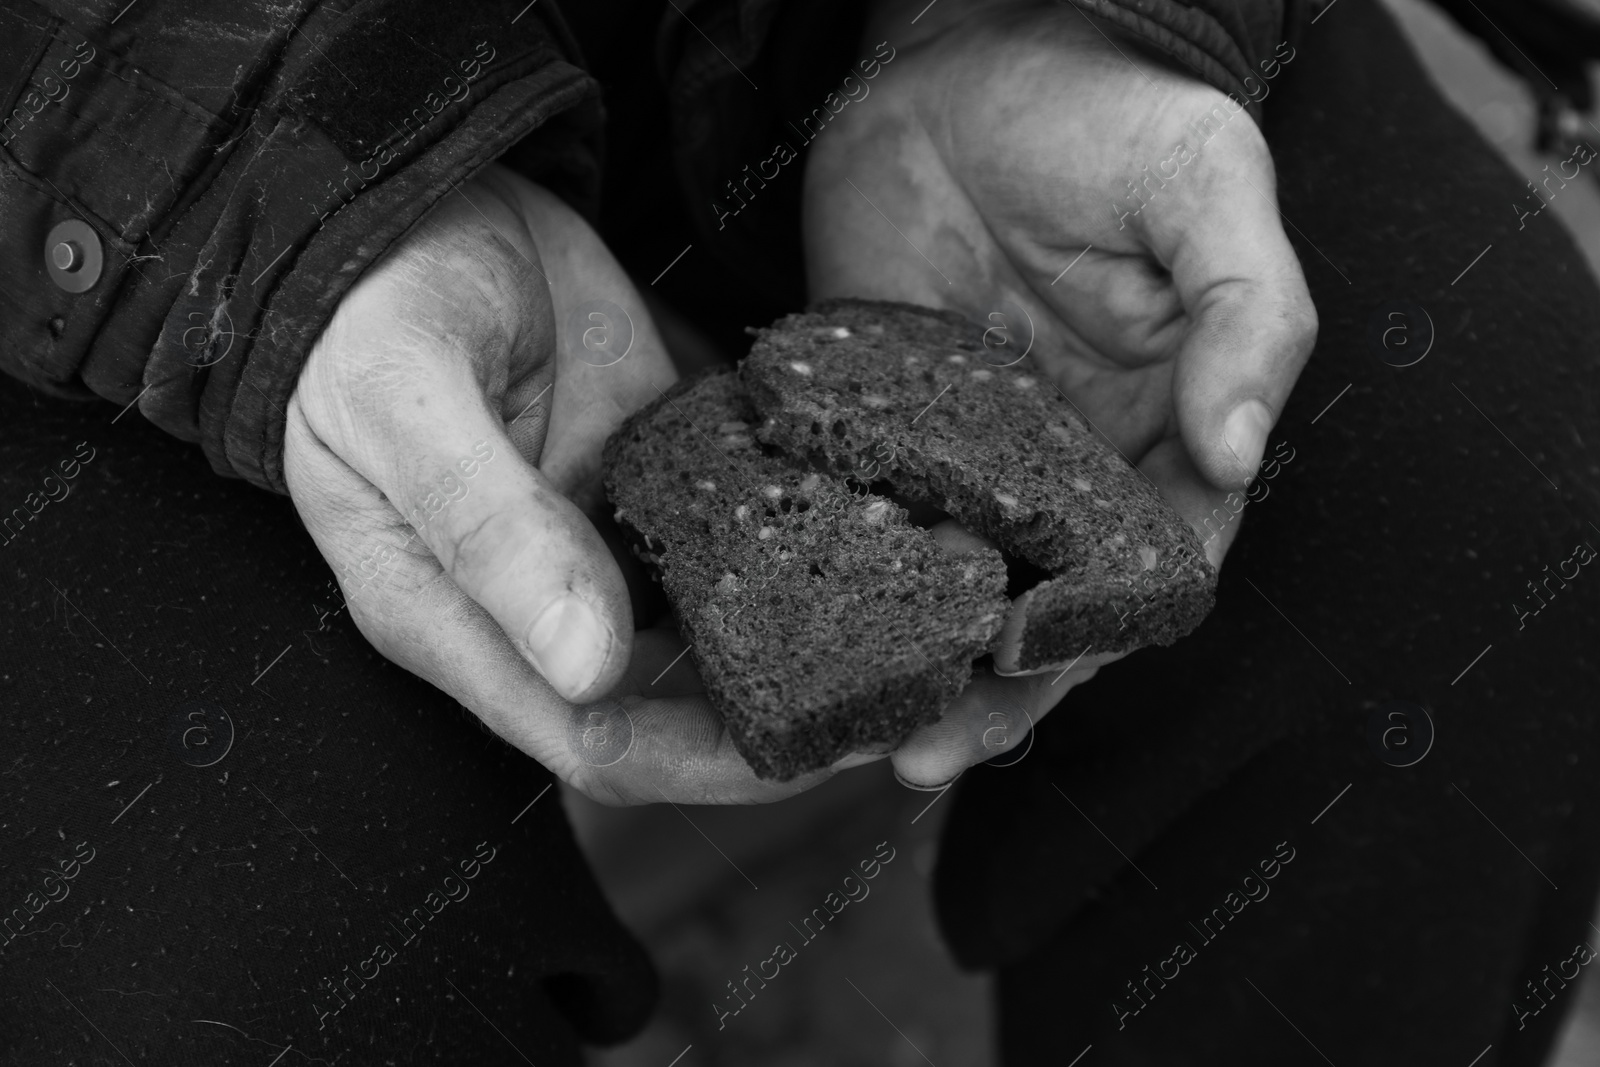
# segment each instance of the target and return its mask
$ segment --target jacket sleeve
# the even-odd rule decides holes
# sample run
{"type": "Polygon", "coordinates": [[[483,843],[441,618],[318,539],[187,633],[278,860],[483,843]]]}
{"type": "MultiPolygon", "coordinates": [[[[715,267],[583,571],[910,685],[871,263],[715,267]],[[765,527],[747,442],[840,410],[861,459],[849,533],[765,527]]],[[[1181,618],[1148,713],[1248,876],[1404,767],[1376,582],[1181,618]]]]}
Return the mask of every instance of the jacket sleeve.
{"type": "MultiPolygon", "coordinates": [[[[1297,44],[1301,37],[1337,0],[1070,0],[1076,7],[1108,20],[1166,54],[1215,87],[1253,105],[1264,99],[1276,49],[1297,44]]],[[[1501,63],[1524,79],[1541,102],[1556,95],[1582,113],[1594,103],[1586,66],[1600,54],[1600,15],[1575,0],[1436,0],[1437,4],[1466,29],[1479,37],[1501,63]]]]}
{"type": "Polygon", "coordinates": [[[284,492],[281,452],[286,405],[306,353],[349,285],[434,204],[515,143],[522,166],[583,208],[598,190],[599,86],[579,68],[576,48],[552,1],[492,0],[461,5],[402,0],[294,0],[138,0],[95,20],[69,1],[0,0],[0,234],[0,369],[42,390],[133,404],[164,430],[201,444],[215,469],[284,492]]]}
{"type": "Polygon", "coordinates": [[[1285,48],[1292,48],[1309,22],[1332,4],[1325,0],[1094,0],[1070,0],[1077,8],[1110,22],[1169,57],[1220,91],[1230,94],[1259,114],[1259,106],[1271,90],[1267,83],[1276,73],[1285,48]]]}

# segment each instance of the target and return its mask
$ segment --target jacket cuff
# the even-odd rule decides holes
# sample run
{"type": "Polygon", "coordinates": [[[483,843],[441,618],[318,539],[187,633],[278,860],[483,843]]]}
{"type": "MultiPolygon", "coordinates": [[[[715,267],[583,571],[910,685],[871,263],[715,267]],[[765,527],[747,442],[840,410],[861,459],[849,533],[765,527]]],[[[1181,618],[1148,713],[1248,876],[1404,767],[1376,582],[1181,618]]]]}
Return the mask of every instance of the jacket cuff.
{"type": "MultiPolygon", "coordinates": [[[[296,169],[308,169],[314,160],[321,195],[304,206],[287,205],[285,212],[303,227],[292,241],[274,248],[270,240],[284,230],[260,228],[234,278],[215,270],[212,285],[200,288],[212,296],[198,302],[203,315],[230,314],[236,342],[254,338],[236,360],[215,363],[197,405],[201,443],[216,470],[241,476],[258,485],[286,493],[282,455],[287,406],[307,354],[348,289],[437,203],[517,142],[533,133],[554,143],[546,149],[552,165],[534,177],[580,203],[599,185],[597,157],[583,149],[582,127],[598,128],[597,84],[577,67],[547,54],[525,76],[510,75],[447,134],[415,156],[393,177],[361,188],[356,164],[292,123],[281,124],[269,138],[296,169]],[[228,283],[256,279],[254,290],[228,290],[228,283]]],[[[181,381],[193,356],[195,300],[183,297],[168,316],[146,373],[147,381],[171,375],[181,381]]],[[[248,212],[251,181],[235,186],[232,210],[248,212]]],[[[193,409],[186,390],[172,412],[185,420],[193,409]]]]}
{"type": "MultiPolygon", "coordinates": [[[[229,80],[194,76],[192,56],[157,50],[135,22],[144,9],[135,7],[113,33],[90,39],[66,22],[0,11],[0,66],[18,72],[8,95],[0,80],[0,104],[32,114],[0,131],[1,230],[19,236],[27,261],[0,267],[0,366],[38,388],[137,404],[149,420],[184,440],[199,441],[215,470],[281,492],[284,414],[305,356],[346,290],[439,200],[509,147],[538,130],[523,155],[543,169],[534,176],[582,207],[598,192],[599,86],[576,64],[577,48],[551,3],[485,2],[461,10],[409,0],[334,1],[287,27],[266,5],[239,4],[220,40],[241,43],[218,62],[234,77],[225,86],[185,84],[229,80]],[[47,235],[64,219],[86,224],[104,264],[94,285],[77,293],[53,284],[44,258],[47,235]]],[[[145,5],[157,23],[173,15],[159,2],[145,5]]]]}
{"type": "Polygon", "coordinates": [[[1235,98],[1260,122],[1262,102],[1267,98],[1281,63],[1293,57],[1293,46],[1301,31],[1309,0],[1192,0],[1069,0],[1078,8],[1113,24],[1178,63],[1215,88],[1235,98]]]}

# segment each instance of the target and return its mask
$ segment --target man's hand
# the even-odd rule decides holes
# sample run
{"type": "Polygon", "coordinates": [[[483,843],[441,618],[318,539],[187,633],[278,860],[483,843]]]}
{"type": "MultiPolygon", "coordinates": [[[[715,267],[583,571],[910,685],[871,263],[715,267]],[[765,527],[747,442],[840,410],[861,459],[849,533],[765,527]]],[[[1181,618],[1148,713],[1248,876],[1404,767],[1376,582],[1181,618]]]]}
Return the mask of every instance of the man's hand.
{"type": "Polygon", "coordinates": [[[793,794],[829,776],[826,771],[782,785],[758,781],[733,748],[686,658],[674,665],[684,645],[669,629],[635,635],[624,576],[592,521],[608,513],[600,482],[602,444],[626,415],[657,397],[676,375],[638,293],[590,227],[555,197],[505,170],[493,168],[451,195],[349,291],[309,356],[288,411],[284,466],[293,503],[338,578],[355,623],[381,653],[453,696],[503,737],[592,798],[606,803],[763,801],[793,794]]]}
{"type": "MultiPolygon", "coordinates": [[[[949,307],[994,325],[995,363],[1026,356],[1197,528],[1217,566],[1240,525],[1230,522],[1214,537],[1202,520],[1257,473],[1268,434],[1313,346],[1317,320],[1301,270],[1279,220],[1271,155],[1251,117],[1224,95],[1127,43],[1115,42],[1072,5],[1032,2],[884,0],[871,17],[866,42],[885,40],[896,50],[865,96],[842,110],[810,148],[803,198],[810,297],[857,296],[949,307]]],[[[933,740],[975,734],[996,689],[985,700],[963,694],[942,723],[919,732],[893,758],[902,777],[918,784],[940,783],[985,755],[933,740]]],[[[1013,679],[1014,694],[1036,720],[1068,689],[1070,676],[1054,687],[1013,679]]]]}

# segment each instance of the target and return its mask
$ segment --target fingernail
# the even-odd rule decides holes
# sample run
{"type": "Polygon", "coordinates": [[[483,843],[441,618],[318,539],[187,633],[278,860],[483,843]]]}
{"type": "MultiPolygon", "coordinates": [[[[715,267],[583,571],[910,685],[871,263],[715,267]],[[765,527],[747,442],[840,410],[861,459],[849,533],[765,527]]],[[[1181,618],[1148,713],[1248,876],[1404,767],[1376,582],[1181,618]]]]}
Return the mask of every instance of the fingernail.
{"type": "Polygon", "coordinates": [[[918,791],[939,791],[948,787],[959,777],[959,773],[948,780],[934,785],[922,785],[911,782],[895,768],[894,776],[901,786],[918,791]]]}
{"type": "Polygon", "coordinates": [[[1236,407],[1228,417],[1224,429],[1224,441],[1250,476],[1254,475],[1261,462],[1267,438],[1272,426],[1272,416],[1265,404],[1258,400],[1249,400],[1236,407]]]}
{"type": "Polygon", "coordinates": [[[576,595],[568,593],[559,597],[544,610],[527,631],[526,647],[538,670],[552,685],[565,694],[578,695],[595,683],[606,661],[615,636],[585,601],[576,595]]]}

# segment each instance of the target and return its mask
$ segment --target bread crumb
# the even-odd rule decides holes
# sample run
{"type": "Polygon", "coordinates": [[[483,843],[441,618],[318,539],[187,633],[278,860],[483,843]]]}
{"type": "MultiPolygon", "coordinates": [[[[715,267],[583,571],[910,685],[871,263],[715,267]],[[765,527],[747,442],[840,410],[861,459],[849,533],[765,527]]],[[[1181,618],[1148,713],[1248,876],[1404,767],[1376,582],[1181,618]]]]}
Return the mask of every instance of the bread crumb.
{"type": "Polygon", "coordinates": [[[740,522],[747,520],[749,516],[750,510],[747,505],[739,505],[734,512],[735,519],[740,522]]]}
{"type": "Polygon", "coordinates": [[[861,402],[866,407],[878,410],[882,410],[888,408],[891,403],[888,398],[875,394],[868,394],[862,397],[861,402]]]}
{"type": "Polygon", "coordinates": [[[952,354],[946,357],[946,361],[953,364],[965,364],[967,361],[967,357],[960,354],[952,354]]]}
{"type": "Polygon", "coordinates": [[[1013,378],[1012,384],[1019,389],[1030,389],[1036,384],[1034,378],[1024,375],[1013,378]]]}
{"type": "Polygon", "coordinates": [[[1104,464],[1110,470],[1121,475],[1125,469],[1125,464],[1119,455],[1113,454],[1109,454],[1104,457],[1104,464]]]}
{"type": "Polygon", "coordinates": [[[751,447],[754,443],[753,438],[745,434],[728,434],[720,438],[721,446],[726,449],[738,449],[751,447]]]}
{"type": "Polygon", "coordinates": [[[885,523],[891,506],[888,501],[878,500],[866,506],[863,510],[863,520],[871,525],[880,526],[885,523]]]}
{"type": "Polygon", "coordinates": [[[740,433],[748,430],[749,426],[747,422],[736,420],[730,420],[719,424],[717,428],[718,433],[723,434],[740,433]]]}
{"type": "Polygon", "coordinates": [[[758,539],[763,540],[769,539],[775,535],[777,531],[772,526],[762,526],[758,533],[758,539]]]}
{"type": "Polygon", "coordinates": [[[783,490],[778,485],[768,485],[762,489],[763,495],[769,499],[775,501],[780,499],[783,495],[783,490]]]}
{"type": "Polygon", "coordinates": [[[904,565],[902,560],[896,557],[889,565],[889,570],[893,573],[897,573],[903,569],[904,565]]]}
{"type": "Polygon", "coordinates": [[[807,377],[811,376],[813,372],[811,367],[808,363],[801,361],[791,361],[789,364],[790,369],[797,374],[807,377]]]}
{"type": "Polygon", "coordinates": [[[1074,437],[1071,432],[1065,425],[1053,423],[1048,425],[1047,429],[1049,433],[1061,440],[1070,443],[1074,437]]]}
{"type": "Polygon", "coordinates": [[[703,479],[696,483],[697,488],[710,492],[715,491],[717,487],[711,480],[703,479]]]}
{"type": "Polygon", "coordinates": [[[974,380],[981,381],[987,381],[993,378],[993,373],[988,370],[979,368],[972,371],[971,376],[974,380]]]}
{"type": "Polygon", "coordinates": [[[1099,498],[1093,498],[1094,505],[1108,510],[1113,508],[1112,502],[1099,498]]]}
{"type": "Polygon", "coordinates": [[[1073,429],[1079,433],[1085,433],[1088,429],[1082,418],[1074,412],[1068,412],[1065,416],[1067,422],[1073,429]]]}
{"type": "Polygon", "coordinates": [[[717,582],[715,588],[717,593],[726,596],[734,595],[738,591],[739,581],[737,576],[731,572],[726,572],[722,578],[717,582]]]}
{"type": "Polygon", "coordinates": [[[1155,569],[1158,558],[1157,552],[1154,547],[1147,545],[1141,545],[1138,551],[1144,570],[1151,570],[1155,569]]]}
{"type": "Polygon", "coordinates": [[[1091,482],[1081,477],[1074,477],[1071,483],[1075,489],[1084,492],[1090,492],[1092,488],[1091,482]]]}
{"type": "Polygon", "coordinates": [[[799,484],[799,491],[808,493],[813,491],[820,485],[821,477],[818,473],[813,472],[806,475],[799,484]]]}
{"type": "Polygon", "coordinates": [[[1019,502],[1017,497],[1011,494],[1002,492],[994,489],[993,494],[996,500],[1005,507],[1016,507],[1019,502]]]}
{"type": "Polygon", "coordinates": [[[833,338],[842,340],[850,337],[852,332],[848,329],[843,327],[836,327],[830,332],[833,338]]]}

